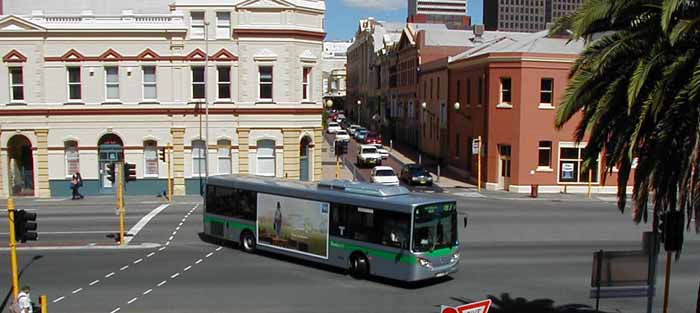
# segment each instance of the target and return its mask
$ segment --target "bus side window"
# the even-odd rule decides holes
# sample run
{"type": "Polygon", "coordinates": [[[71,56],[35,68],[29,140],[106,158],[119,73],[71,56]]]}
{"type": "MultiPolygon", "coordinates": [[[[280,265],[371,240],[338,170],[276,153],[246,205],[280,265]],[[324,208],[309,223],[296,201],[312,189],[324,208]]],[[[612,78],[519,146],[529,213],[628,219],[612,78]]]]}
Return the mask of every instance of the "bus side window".
{"type": "Polygon", "coordinates": [[[348,226],[348,221],[347,216],[348,206],[340,204],[335,203],[331,203],[331,218],[330,233],[331,235],[346,238],[352,238],[351,234],[351,230],[348,226]]]}

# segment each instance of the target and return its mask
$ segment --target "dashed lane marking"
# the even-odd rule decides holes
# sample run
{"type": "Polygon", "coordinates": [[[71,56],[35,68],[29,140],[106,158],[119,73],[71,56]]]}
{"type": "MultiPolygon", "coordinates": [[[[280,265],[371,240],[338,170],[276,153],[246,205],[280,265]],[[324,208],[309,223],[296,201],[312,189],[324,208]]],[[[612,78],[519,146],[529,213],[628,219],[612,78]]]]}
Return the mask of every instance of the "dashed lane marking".
{"type": "Polygon", "coordinates": [[[214,251],[218,251],[217,252],[223,249],[223,247],[219,247],[214,251]]]}
{"type": "Polygon", "coordinates": [[[66,296],[62,296],[58,298],[53,301],[53,303],[56,303],[61,301],[66,298],[64,297],[66,296]]]}
{"type": "Polygon", "coordinates": [[[177,278],[180,274],[181,273],[176,273],[172,275],[171,274],[171,279],[177,278]]]}
{"type": "Polygon", "coordinates": [[[155,255],[155,252],[152,252],[150,253],[145,257],[149,258],[154,255],[155,255]]]}
{"type": "Polygon", "coordinates": [[[161,282],[156,286],[160,287],[163,286],[166,282],[167,284],[167,280],[165,280],[161,282]]]}
{"type": "Polygon", "coordinates": [[[149,289],[145,291],[144,290],[143,295],[146,295],[152,292],[152,289],[149,289]]]}
{"type": "Polygon", "coordinates": [[[196,261],[195,264],[198,264],[202,262],[204,260],[200,259],[196,261]]]}
{"type": "Polygon", "coordinates": [[[100,282],[99,280],[96,280],[92,282],[88,285],[91,286],[92,286],[100,282]]]}
{"type": "Polygon", "coordinates": [[[113,272],[110,273],[106,275],[105,274],[105,278],[108,278],[116,274],[113,272]]]}
{"type": "Polygon", "coordinates": [[[158,251],[162,251],[166,249],[166,247],[162,247],[158,249],[158,251]]]}
{"type": "Polygon", "coordinates": [[[72,290],[72,294],[75,294],[83,290],[83,288],[79,288],[73,291],[72,290]]]}
{"type": "Polygon", "coordinates": [[[129,304],[130,304],[138,300],[138,297],[135,297],[133,298],[126,303],[129,304]]]}
{"type": "Polygon", "coordinates": [[[122,267],[118,270],[122,271],[128,269],[129,267],[130,266],[126,265],[122,267]]]}
{"type": "Polygon", "coordinates": [[[133,262],[133,264],[137,264],[143,261],[143,259],[141,258],[139,259],[138,259],[133,262]]]}
{"type": "Polygon", "coordinates": [[[193,267],[191,265],[186,267],[182,270],[184,271],[187,271],[193,267]]]}
{"type": "Polygon", "coordinates": [[[208,258],[213,255],[213,252],[211,252],[209,253],[204,257],[208,258]]]}
{"type": "Polygon", "coordinates": [[[121,309],[122,308],[118,307],[117,308],[110,312],[111,313],[115,313],[120,311],[121,309]]]}

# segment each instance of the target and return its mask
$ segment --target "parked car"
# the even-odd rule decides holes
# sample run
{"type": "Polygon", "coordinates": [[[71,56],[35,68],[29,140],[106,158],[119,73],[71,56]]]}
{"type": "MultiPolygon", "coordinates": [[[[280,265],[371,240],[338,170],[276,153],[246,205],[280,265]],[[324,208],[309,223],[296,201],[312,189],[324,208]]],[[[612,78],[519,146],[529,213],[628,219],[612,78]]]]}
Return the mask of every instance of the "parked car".
{"type": "Polygon", "coordinates": [[[364,138],[365,140],[367,133],[368,135],[368,130],[363,128],[356,131],[355,139],[360,143],[364,143],[364,138]]]}
{"type": "Polygon", "coordinates": [[[384,185],[397,186],[399,185],[399,180],[396,174],[392,168],[388,166],[377,166],[372,169],[371,174],[371,182],[380,184],[384,185]]]}
{"type": "Polygon", "coordinates": [[[357,156],[357,164],[360,168],[368,165],[372,165],[376,166],[382,164],[382,157],[378,152],[376,147],[371,145],[361,145],[359,150],[359,154],[357,156]]]}
{"type": "Polygon", "coordinates": [[[344,120],[340,122],[340,124],[341,128],[347,130],[350,126],[351,124],[349,120],[348,119],[344,119],[344,120]]]}
{"type": "Polygon", "coordinates": [[[350,139],[350,137],[347,131],[341,129],[336,132],[335,133],[335,140],[338,141],[349,141],[350,139]]]}
{"type": "Polygon", "coordinates": [[[410,185],[432,185],[433,181],[431,174],[421,165],[415,164],[407,164],[402,166],[400,173],[400,179],[410,185]]]}
{"type": "Polygon", "coordinates": [[[350,125],[348,129],[347,129],[350,136],[353,137],[355,136],[355,132],[360,128],[361,128],[361,126],[356,124],[351,124],[353,125],[350,125]]]}
{"type": "Polygon", "coordinates": [[[340,130],[341,130],[340,125],[336,122],[330,122],[328,123],[327,132],[329,134],[333,134],[340,130]]]}
{"type": "Polygon", "coordinates": [[[383,146],[380,143],[379,145],[375,144],[374,146],[376,147],[379,154],[380,154],[383,160],[388,159],[389,155],[389,151],[383,146]]]}
{"type": "Polygon", "coordinates": [[[371,144],[375,145],[379,144],[380,145],[382,144],[382,140],[379,134],[380,133],[374,132],[376,131],[373,131],[369,132],[365,138],[364,137],[363,143],[367,144],[371,144]]]}
{"type": "Polygon", "coordinates": [[[346,119],[346,116],[342,113],[340,113],[336,115],[336,121],[340,122],[346,119]]]}

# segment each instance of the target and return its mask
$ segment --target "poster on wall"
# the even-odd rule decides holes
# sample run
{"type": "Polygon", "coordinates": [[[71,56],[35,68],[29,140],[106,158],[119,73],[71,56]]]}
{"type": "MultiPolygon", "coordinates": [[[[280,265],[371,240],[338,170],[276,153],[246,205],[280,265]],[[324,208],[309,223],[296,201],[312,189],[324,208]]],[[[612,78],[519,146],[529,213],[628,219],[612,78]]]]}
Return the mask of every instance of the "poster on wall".
{"type": "Polygon", "coordinates": [[[283,250],[328,259],[329,211],[329,203],[258,193],[257,204],[257,232],[258,244],[283,250]]]}
{"type": "Polygon", "coordinates": [[[562,180],[574,180],[575,170],[574,171],[575,166],[574,163],[563,163],[562,166],[562,180]]]}

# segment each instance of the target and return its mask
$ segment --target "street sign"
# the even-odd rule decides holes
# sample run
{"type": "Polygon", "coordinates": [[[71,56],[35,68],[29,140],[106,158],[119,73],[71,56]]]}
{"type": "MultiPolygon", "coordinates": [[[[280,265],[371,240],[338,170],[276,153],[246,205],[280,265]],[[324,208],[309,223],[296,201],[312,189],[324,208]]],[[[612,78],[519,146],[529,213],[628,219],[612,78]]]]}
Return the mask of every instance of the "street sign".
{"type": "Polygon", "coordinates": [[[441,313],[488,313],[489,309],[491,305],[492,301],[490,300],[485,300],[471,303],[463,305],[453,308],[454,307],[442,306],[441,309],[441,313]]]}
{"type": "Polygon", "coordinates": [[[569,180],[574,179],[574,163],[563,163],[562,166],[562,179],[564,179],[569,180]]]}
{"type": "Polygon", "coordinates": [[[472,154],[474,154],[475,155],[479,153],[479,147],[480,143],[478,139],[474,139],[472,142],[472,154]]]}

